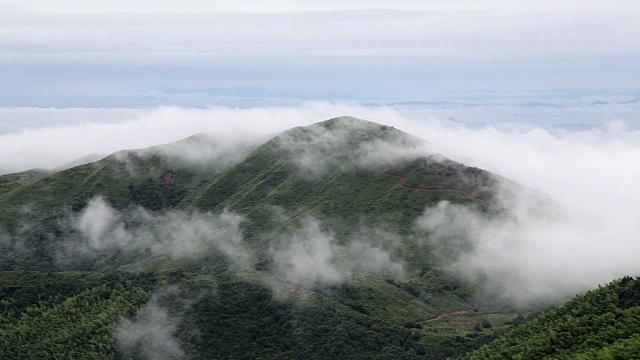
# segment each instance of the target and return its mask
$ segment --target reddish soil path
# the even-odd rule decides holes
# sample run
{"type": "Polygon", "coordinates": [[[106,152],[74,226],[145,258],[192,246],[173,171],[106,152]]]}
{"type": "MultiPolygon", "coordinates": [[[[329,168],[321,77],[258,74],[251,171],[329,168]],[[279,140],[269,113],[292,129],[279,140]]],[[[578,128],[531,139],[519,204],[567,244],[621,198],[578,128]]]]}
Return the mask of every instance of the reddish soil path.
{"type": "Polygon", "coordinates": [[[399,187],[410,190],[415,191],[431,192],[448,191],[453,191],[461,193],[465,195],[469,199],[475,201],[485,202],[486,201],[475,197],[470,193],[464,190],[457,189],[453,188],[441,188],[431,189],[419,187],[406,186],[405,184],[406,180],[406,176],[401,176],[384,171],[381,167],[380,172],[384,175],[397,178],[401,180],[399,187]]]}
{"type": "Polygon", "coordinates": [[[473,310],[471,309],[461,309],[459,310],[455,310],[443,313],[434,317],[429,318],[421,320],[416,321],[419,322],[424,322],[426,323],[438,320],[448,315],[455,315],[464,314],[469,312],[473,310]]]}

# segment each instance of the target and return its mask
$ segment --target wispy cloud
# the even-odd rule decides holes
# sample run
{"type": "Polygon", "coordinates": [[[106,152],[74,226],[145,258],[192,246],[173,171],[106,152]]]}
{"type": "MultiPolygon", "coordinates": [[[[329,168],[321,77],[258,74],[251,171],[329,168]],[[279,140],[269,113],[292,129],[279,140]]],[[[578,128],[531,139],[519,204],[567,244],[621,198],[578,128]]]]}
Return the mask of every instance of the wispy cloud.
{"type": "Polygon", "coordinates": [[[341,283],[349,280],[352,274],[359,272],[378,274],[397,275],[403,275],[403,265],[401,261],[394,259],[391,251],[400,244],[401,240],[399,236],[377,229],[368,229],[368,235],[374,235],[369,237],[355,235],[344,244],[340,244],[332,233],[328,229],[323,229],[321,221],[307,216],[302,222],[299,228],[289,233],[284,234],[269,248],[275,262],[280,266],[273,281],[282,281],[281,276],[287,281],[296,285],[304,287],[310,287],[341,283]]]}
{"type": "Polygon", "coordinates": [[[184,158],[193,158],[198,162],[219,159],[221,163],[228,160],[231,149],[247,148],[270,134],[274,135],[294,126],[304,125],[343,114],[352,114],[359,117],[382,121],[386,118],[397,116],[393,109],[376,109],[347,104],[334,105],[318,102],[292,107],[273,107],[242,109],[219,107],[203,109],[164,107],[147,110],[91,109],[85,111],[81,109],[35,109],[29,108],[5,109],[4,123],[9,123],[14,114],[31,122],[33,127],[14,126],[15,130],[0,134],[0,174],[38,168],[53,169],[89,154],[106,154],[125,149],[145,148],[182,139],[197,133],[207,133],[209,141],[180,144],[184,149],[171,148],[180,152],[184,158]],[[61,119],[59,123],[42,120],[50,117],[61,119]],[[205,155],[201,158],[197,153],[205,155]]]}
{"type": "Polygon", "coordinates": [[[123,250],[146,252],[152,254],[169,256],[175,259],[196,258],[214,251],[220,252],[226,256],[238,267],[247,266],[251,257],[250,252],[245,248],[241,226],[244,217],[225,210],[221,214],[202,213],[186,213],[174,211],[164,214],[157,214],[141,208],[119,211],[115,209],[102,197],[94,197],[78,215],[72,215],[70,227],[78,232],[80,237],[71,237],[62,243],[56,256],[60,265],[72,264],[78,261],[86,261],[104,251],[123,250]]]}
{"type": "Polygon", "coordinates": [[[188,359],[187,355],[182,348],[176,336],[179,326],[182,321],[183,312],[190,306],[190,302],[184,299],[179,289],[175,288],[165,288],[156,293],[146,305],[138,311],[134,319],[121,319],[115,331],[115,339],[120,351],[125,355],[135,357],[142,356],[146,359],[154,360],[167,359],[188,359]],[[165,304],[171,303],[170,307],[165,304]]]}

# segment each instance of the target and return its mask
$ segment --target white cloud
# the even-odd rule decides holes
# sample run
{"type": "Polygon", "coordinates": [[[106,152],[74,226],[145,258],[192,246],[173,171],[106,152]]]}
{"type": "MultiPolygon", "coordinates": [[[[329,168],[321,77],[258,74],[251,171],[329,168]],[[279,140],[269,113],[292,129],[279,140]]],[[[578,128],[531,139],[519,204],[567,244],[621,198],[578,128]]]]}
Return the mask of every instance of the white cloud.
{"type": "Polygon", "coordinates": [[[639,10],[633,1],[602,2],[546,1],[524,3],[502,1],[416,2],[278,2],[180,2],[80,2],[69,0],[61,2],[32,1],[23,7],[2,8],[0,18],[0,76],[13,86],[0,89],[0,104],[12,106],[152,106],[164,104],[182,104],[201,106],[222,100],[207,95],[206,88],[261,87],[286,98],[327,99],[362,99],[436,96],[447,90],[562,88],[597,88],[624,89],[638,87],[627,74],[637,72],[640,43],[639,10]],[[175,89],[192,93],[191,98],[170,92],[175,89]]]}
{"type": "Polygon", "coordinates": [[[133,236],[125,229],[125,224],[122,220],[122,216],[114,209],[101,197],[96,197],[90,201],[75,222],[74,227],[82,233],[86,238],[88,247],[98,250],[114,247],[123,247],[133,240],[133,236]]]}
{"type": "Polygon", "coordinates": [[[426,2],[417,0],[399,0],[391,3],[387,0],[326,0],[321,2],[313,1],[302,2],[289,0],[279,0],[266,2],[254,0],[240,2],[225,0],[213,2],[204,2],[196,0],[186,0],[179,3],[172,1],[159,1],[139,0],[133,3],[122,0],[115,0],[107,2],[96,0],[78,2],[73,0],[60,0],[54,5],[44,0],[28,0],[20,3],[26,8],[36,11],[50,13],[99,13],[128,12],[132,13],[143,12],[199,13],[204,12],[263,12],[286,11],[301,11],[343,9],[399,8],[421,10],[478,10],[507,9],[513,11],[540,9],[552,11],[573,10],[577,8],[602,9],[618,6],[632,5],[631,1],[621,0],[604,3],[600,1],[553,0],[545,0],[528,3],[499,0],[484,0],[480,1],[464,0],[450,1],[438,0],[426,2]]]}
{"type": "Polygon", "coordinates": [[[115,339],[120,351],[129,356],[135,357],[141,355],[146,359],[154,360],[169,359],[188,359],[175,335],[182,320],[177,312],[182,312],[191,305],[189,301],[179,297],[181,292],[176,288],[165,288],[155,294],[145,306],[138,311],[134,319],[123,318],[119,322],[115,332],[115,339]],[[171,308],[162,305],[167,302],[166,298],[173,298],[171,308]]]}
{"type": "MultiPolygon", "coordinates": [[[[388,248],[392,249],[400,244],[401,239],[398,235],[372,228],[355,235],[350,240],[348,245],[341,245],[330,231],[323,229],[320,220],[308,217],[302,220],[299,228],[289,233],[283,234],[270,248],[271,254],[280,267],[278,275],[283,275],[284,279],[296,285],[305,287],[341,283],[348,280],[351,275],[357,271],[366,273],[399,275],[403,274],[403,265],[393,258],[388,248]]],[[[278,281],[282,281],[281,277],[274,277],[274,286],[277,290],[281,285],[278,281]]]]}
{"type": "Polygon", "coordinates": [[[640,181],[640,171],[633,165],[640,157],[640,131],[627,131],[621,123],[611,123],[608,129],[572,133],[568,132],[551,133],[537,128],[526,132],[502,133],[488,127],[480,130],[431,128],[430,149],[437,149],[450,157],[497,173],[548,195],[553,204],[538,201],[530,197],[530,193],[515,193],[515,198],[508,199],[506,216],[489,219],[463,208],[442,204],[436,209],[427,209],[419,225],[432,232],[433,240],[445,250],[453,244],[464,244],[453,257],[449,254],[453,267],[469,278],[476,279],[486,277],[493,288],[502,287],[505,296],[517,300],[567,296],[624,275],[639,275],[640,271],[635,255],[640,249],[640,233],[635,206],[640,199],[640,192],[635,185],[640,181]]]}
{"type": "Polygon", "coordinates": [[[245,217],[225,210],[219,214],[194,212],[189,214],[177,211],[169,212],[165,214],[154,214],[142,208],[119,211],[110,206],[104,198],[99,196],[90,200],[86,207],[72,220],[72,227],[79,232],[81,238],[64,241],[59,250],[57,261],[61,264],[73,263],[78,258],[88,258],[103,250],[125,249],[144,250],[156,254],[169,256],[176,259],[193,258],[213,251],[219,251],[228,257],[236,267],[246,267],[251,257],[243,241],[243,234],[240,226],[245,217]]]}
{"type": "Polygon", "coordinates": [[[635,21],[639,11],[633,2],[622,2],[617,6],[596,7],[584,6],[513,6],[494,2],[485,6],[466,8],[421,7],[417,10],[388,10],[402,8],[395,3],[380,10],[336,10],[344,7],[323,6],[323,11],[306,11],[298,13],[271,13],[203,14],[202,10],[189,14],[166,15],[149,13],[155,6],[131,15],[89,14],[40,14],[29,12],[8,13],[0,17],[5,25],[0,30],[0,55],[6,59],[17,56],[33,59],[46,55],[53,61],[61,55],[63,59],[84,58],[97,63],[126,59],[140,63],[150,62],[203,64],[210,63],[232,65],[237,63],[259,65],[256,60],[277,59],[285,63],[299,62],[317,64],[312,58],[320,56],[338,61],[354,57],[390,60],[396,58],[444,59],[459,58],[500,58],[504,56],[531,57],[588,54],[637,54],[639,28],[635,21]],[[95,56],[109,52],[109,57],[95,56]]]}

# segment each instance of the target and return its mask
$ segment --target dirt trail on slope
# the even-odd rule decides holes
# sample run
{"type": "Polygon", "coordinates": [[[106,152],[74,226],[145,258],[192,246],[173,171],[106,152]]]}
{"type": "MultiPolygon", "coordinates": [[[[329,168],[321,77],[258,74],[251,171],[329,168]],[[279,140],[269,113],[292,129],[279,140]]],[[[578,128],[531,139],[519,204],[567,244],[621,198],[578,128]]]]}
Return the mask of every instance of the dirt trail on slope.
{"type": "Polygon", "coordinates": [[[418,187],[414,187],[405,185],[406,181],[406,176],[397,175],[384,171],[381,167],[380,172],[384,175],[397,178],[401,180],[399,187],[410,190],[415,191],[431,192],[448,191],[453,191],[461,193],[465,195],[469,199],[474,201],[485,202],[487,201],[477,198],[467,191],[453,188],[437,188],[433,189],[418,187]]]}
{"type": "Polygon", "coordinates": [[[464,314],[472,311],[472,309],[460,309],[458,310],[448,311],[433,317],[421,320],[415,321],[418,322],[422,322],[426,323],[439,320],[448,315],[455,315],[464,314]]]}

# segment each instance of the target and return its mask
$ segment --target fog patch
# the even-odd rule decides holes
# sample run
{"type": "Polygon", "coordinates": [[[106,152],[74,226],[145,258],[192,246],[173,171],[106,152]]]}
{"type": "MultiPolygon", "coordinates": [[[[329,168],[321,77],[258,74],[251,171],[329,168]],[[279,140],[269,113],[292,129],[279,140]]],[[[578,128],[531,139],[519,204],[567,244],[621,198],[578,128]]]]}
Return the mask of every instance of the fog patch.
{"type": "Polygon", "coordinates": [[[537,199],[532,206],[531,197],[514,200],[511,194],[508,208],[497,214],[487,214],[473,208],[442,202],[435,207],[427,208],[423,216],[417,219],[417,227],[428,232],[428,239],[434,246],[434,255],[446,266],[465,279],[482,286],[491,293],[511,301],[516,305],[524,305],[543,300],[564,300],[576,294],[625,275],[637,273],[640,269],[634,256],[640,249],[637,240],[638,227],[624,221],[616,222],[616,238],[612,238],[611,224],[600,217],[588,212],[570,212],[559,204],[537,199]]]}
{"type": "Polygon", "coordinates": [[[125,165],[126,169],[133,175],[144,173],[147,167],[146,161],[154,156],[158,156],[172,166],[206,169],[208,173],[218,174],[242,159],[252,150],[268,140],[269,135],[252,133],[247,131],[228,131],[223,129],[215,133],[205,133],[197,134],[175,142],[136,150],[127,150],[116,152],[114,158],[125,165]]]}
{"type": "Polygon", "coordinates": [[[203,245],[211,244],[235,261],[244,264],[248,261],[250,256],[243,244],[243,236],[240,225],[245,218],[242,216],[226,210],[216,216],[208,213],[196,213],[188,214],[177,212],[171,212],[161,217],[158,221],[158,241],[153,248],[155,253],[167,253],[175,257],[187,257],[196,255],[203,245]]]}
{"type": "MultiPolygon", "coordinates": [[[[0,175],[36,168],[55,169],[89,154],[109,154],[126,149],[141,149],[178,141],[199,133],[207,134],[218,141],[223,152],[237,142],[239,153],[243,147],[252,146],[253,140],[265,136],[272,136],[295,126],[306,125],[343,114],[347,114],[369,120],[383,122],[399,118],[398,112],[388,107],[382,108],[364,107],[357,104],[317,102],[309,102],[295,106],[273,106],[258,108],[211,107],[203,109],[168,106],[149,109],[97,109],[91,108],[63,109],[15,108],[0,108],[0,114],[4,118],[20,118],[20,124],[33,123],[27,127],[15,126],[0,131],[0,175]],[[56,119],[49,122],[42,119],[56,119]]],[[[194,152],[188,151],[190,147],[198,147],[198,140],[177,147],[182,147],[184,157],[189,161],[199,162],[201,158],[194,152]]],[[[210,148],[204,147],[205,158],[216,158],[216,144],[210,148]]],[[[232,151],[230,159],[237,154],[232,151]]],[[[227,163],[225,155],[222,163],[227,163]]]]}
{"type": "Polygon", "coordinates": [[[83,234],[87,242],[87,246],[93,249],[100,250],[112,247],[122,247],[133,241],[132,234],[127,230],[121,214],[109,205],[101,195],[90,200],[77,219],[74,224],[75,228],[83,234]]]}
{"type": "Polygon", "coordinates": [[[378,139],[362,144],[359,149],[358,154],[357,163],[360,167],[371,168],[378,168],[382,166],[391,166],[409,162],[421,158],[429,158],[430,160],[439,162],[446,159],[438,154],[434,154],[430,153],[426,141],[408,134],[399,133],[394,135],[393,141],[378,139]]]}
{"type": "MultiPolygon", "coordinates": [[[[320,221],[311,217],[306,217],[299,228],[283,236],[269,249],[273,258],[279,265],[279,274],[286,281],[302,287],[311,287],[341,283],[348,280],[354,272],[364,272],[377,274],[398,275],[403,274],[403,264],[393,259],[392,254],[374,239],[361,239],[354,237],[345,245],[339,244],[333,233],[323,228],[320,221]]],[[[388,237],[387,233],[381,232],[383,237],[388,237]]]]}
{"type": "Polygon", "coordinates": [[[230,258],[237,266],[245,267],[251,257],[249,252],[245,249],[241,227],[244,217],[226,210],[218,214],[196,212],[190,213],[175,211],[164,214],[155,213],[140,207],[122,211],[118,211],[108,204],[103,197],[98,196],[92,199],[88,204],[72,221],[73,228],[79,235],[79,239],[63,243],[58,257],[60,262],[68,261],[72,256],[94,256],[103,250],[114,250],[123,249],[146,252],[157,255],[165,255],[176,259],[203,255],[213,251],[220,251],[230,258]]]}
{"type": "Polygon", "coordinates": [[[185,161],[190,164],[210,168],[216,171],[219,171],[237,162],[251,150],[266,141],[268,136],[263,134],[259,135],[245,131],[235,131],[233,132],[226,131],[215,133],[205,133],[192,136],[184,140],[157,147],[150,149],[157,149],[159,153],[168,158],[174,158],[185,161]]]}
{"type": "Polygon", "coordinates": [[[154,294],[148,303],[138,311],[134,319],[120,319],[115,332],[115,338],[119,349],[125,356],[140,357],[153,360],[158,359],[188,359],[176,336],[179,327],[182,322],[182,313],[192,304],[180,296],[180,290],[173,288],[168,288],[154,294]],[[171,307],[163,305],[169,303],[171,307]]]}
{"type": "Polygon", "coordinates": [[[378,168],[381,163],[411,157],[423,152],[415,152],[407,155],[407,148],[418,146],[420,140],[399,132],[391,127],[349,117],[344,116],[328,120],[323,123],[303,128],[296,128],[281,134],[278,138],[280,146],[292,153],[295,164],[302,170],[305,176],[313,178],[327,174],[330,170],[349,161],[355,161],[356,166],[378,168]]]}
{"type": "Polygon", "coordinates": [[[271,248],[271,253],[275,261],[283,266],[286,279],[295,284],[307,284],[311,285],[327,283],[337,283],[343,281],[346,274],[338,270],[335,258],[338,248],[336,241],[332,234],[321,229],[319,221],[308,217],[304,222],[303,227],[294,232],[276,246],[271,248]]]}

